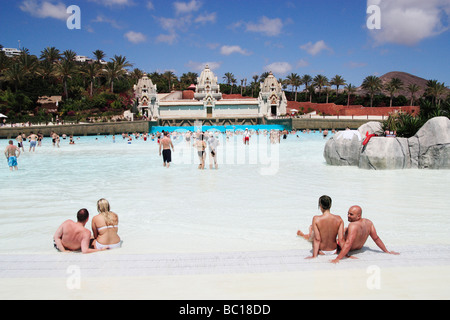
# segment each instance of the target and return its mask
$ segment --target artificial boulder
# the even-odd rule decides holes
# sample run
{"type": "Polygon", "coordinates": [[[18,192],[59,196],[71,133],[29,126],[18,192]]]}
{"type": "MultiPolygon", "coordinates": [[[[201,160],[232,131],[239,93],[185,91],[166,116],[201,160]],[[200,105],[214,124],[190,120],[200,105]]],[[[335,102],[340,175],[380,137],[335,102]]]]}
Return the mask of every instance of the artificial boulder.
{"type": "Polygon", "coordinates": [[[361,153],[358,167],[365,169],[373,169],[377,170],[390,169],[406,169],[411,167],[411,163],[409,153],[408,139],[404,138],[380,137],[372,137],[361,153]]]}
{"type": "Polygon", "coordinates": [[[418,131],[416,135],[410,138],[381,137],[382,131],[380,122],[370,122],[363,125],[357,130],[347,130],[338,133],[327,141],[324,151],[324,157],[328,165],[347,166],[351,165],[366,169],[405,169],[409,168],[432,169],[450,169],[450,119],[446,117],[436,117],[426,122],[424,126],[418,131]],[[362,140],[372,134],[376,134],[364,146],[362,140]]]}
{"type": "Polygon", "coordinates": [[[422,169],[426,168],[433,169],[450,169],[450,119],[446,117],[435,117],[426,122],[416,134],[416,135],[408,139],[409,147],[411,154],[411,166],[414,168],[418,168],[422,169]]]}

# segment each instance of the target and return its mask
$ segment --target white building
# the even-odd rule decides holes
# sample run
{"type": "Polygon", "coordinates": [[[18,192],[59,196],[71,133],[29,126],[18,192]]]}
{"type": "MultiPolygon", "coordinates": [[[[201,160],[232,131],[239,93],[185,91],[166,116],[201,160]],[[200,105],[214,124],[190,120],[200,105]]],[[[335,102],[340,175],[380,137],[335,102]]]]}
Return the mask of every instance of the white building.
{"type": "Polygon", "coordinates": [[[153,85],[150,79],[145,75],[134,88],[135,92],[135,96],[139,111],[150,119],[171,120],[178,120],[178,124],[184,119],[201,119],[213,121],[214,120],[223,122],[227,119],[258,119],[276,117],[286,113],[287,100],[281,86],[271,72],[261,85],[261,92],[258,98],[248,98],[237,95],[222,95],[216,76],[207,65],[198,78],[198,83],[195,87],[195,92],[190,91],[177,91],[166,94],[156,94],[156,85],[153,85]]]}
{"type": "Polygon", "coordinates": [[[14,48],[2,48],[2,50],[8,58],[9,57],[20,56],[20,55],[22,52],[21,50],[14,48]]]}

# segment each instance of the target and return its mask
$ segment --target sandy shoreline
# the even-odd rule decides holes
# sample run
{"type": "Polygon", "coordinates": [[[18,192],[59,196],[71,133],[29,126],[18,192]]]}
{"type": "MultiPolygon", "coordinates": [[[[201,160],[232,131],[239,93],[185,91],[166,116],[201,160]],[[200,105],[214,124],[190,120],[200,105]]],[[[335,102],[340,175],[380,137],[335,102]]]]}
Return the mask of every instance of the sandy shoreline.
{"type": "Polygon", "coordinates": [[[86,255],[76,254],[28,255],[0,255],[0,299],[127,299],[178,300],[265,300],[328,299],[449,299],[450,289],[444,284],[450,282],[450,246],[395,247],[401,252],[400,256],[387,255],[372,247],[367,247],[357,255],[357,260],[343,260],[337,265],[329,264],[330,256],[323,256],[313,260],[304,260],[310,250],[265,251],[243,252],[147,254],[118,254],[112,251],[105,254],[86,255]]]}

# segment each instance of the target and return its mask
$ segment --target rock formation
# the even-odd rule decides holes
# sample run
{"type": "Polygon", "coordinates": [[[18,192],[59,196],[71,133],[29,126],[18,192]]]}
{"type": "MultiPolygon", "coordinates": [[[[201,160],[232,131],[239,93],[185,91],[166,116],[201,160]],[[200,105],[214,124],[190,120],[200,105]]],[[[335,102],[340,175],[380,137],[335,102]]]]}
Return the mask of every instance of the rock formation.
{"type": "Polygon", "coordinates": [[[431,169],[450,169],[450,120],[446,117],[438,117],[428,120],[423,127],[411,138],[381,137],[382,131],[380,122],[370,122],[365,124],[356,130],[350,130],[339,132],[328,140],[324,149],[324,157],[327,164],[341,166],[358,166],[359,168],[380,170],[385,169],[406,169],[410,168],[431,169]],[[364,147],[363,144],[366,135],[375,134],[369,141],[364,147]]]}

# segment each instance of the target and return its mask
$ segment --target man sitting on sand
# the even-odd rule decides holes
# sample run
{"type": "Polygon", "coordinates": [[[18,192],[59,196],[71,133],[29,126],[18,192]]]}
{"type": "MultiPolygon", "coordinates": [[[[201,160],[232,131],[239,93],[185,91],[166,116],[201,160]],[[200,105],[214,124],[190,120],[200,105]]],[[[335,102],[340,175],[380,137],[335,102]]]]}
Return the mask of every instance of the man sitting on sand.
{"type": "Polygon", "coordinates": [[[369,236],[370,236],[377,245],[382,251],[386,253],[398,255],[399,253],[392,251],[388,251],[382,241],[378,236],[374,226],[370,220],[362,218],[362,211],[361,207],[357,206],[352,206],[348,212],[348,220],[350,223],[348,227],[346,228],[344,236],[345,238],[345,243],[342,247],[342,249],[337,258],[331,261],[333,263],[338,263],[343,257],[348,255],[350,251],[357,250],[361,249],[366,242],[369,236]]]}
{"type": "Polygon", "coordinates": [[[298,229],[297,235],[304,237],[307,240],[313,242],[313,256],[307,258],[316,258],[320,253],[321,255],[328,254],[333,254],[337,252],[344,242],[344,223],[341,217],[330,213],[332,199],[328,196],[325,195],[319,198],[319,207],[323,215],[313,217],[312,225],[310,227],[310,233],[306,235],[298,229]],[[339,244],[337,241],[338,238],[339,244]]]}
{"type": "Polygon", "coordinates": [[[57,230],[54,236],[54,247],[61,252],[67,252],[80,251],[83,253],[91,253],[96,252],[102,250],[96,249],[90,249],[91,233],[85,226],[89,219],[89,213],[87,209],[80,209],[77,214],[77,222],[70,220],[65,221],[57,230]]]}

